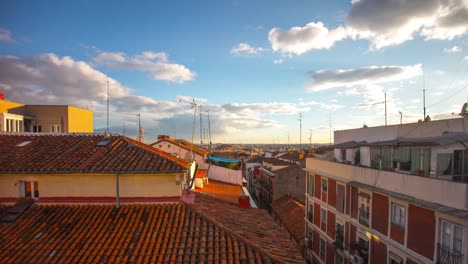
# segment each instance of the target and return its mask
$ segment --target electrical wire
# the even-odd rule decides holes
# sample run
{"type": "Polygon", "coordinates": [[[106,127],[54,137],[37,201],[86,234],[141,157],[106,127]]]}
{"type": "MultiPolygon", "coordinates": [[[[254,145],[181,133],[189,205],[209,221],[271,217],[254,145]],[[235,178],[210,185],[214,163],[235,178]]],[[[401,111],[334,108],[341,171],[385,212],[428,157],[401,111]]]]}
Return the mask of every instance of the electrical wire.
{"type": "Polygon", "coordinates": [[[426,106],[426,109],[433,106],[445,101],[451,98],[456,95],[460,92],[467,88],[468,86],[468,85],[464,85],[466,86],[462,87],[462,89],[458,90],[453,94],[439,101],[428,106],[426,106]]]}

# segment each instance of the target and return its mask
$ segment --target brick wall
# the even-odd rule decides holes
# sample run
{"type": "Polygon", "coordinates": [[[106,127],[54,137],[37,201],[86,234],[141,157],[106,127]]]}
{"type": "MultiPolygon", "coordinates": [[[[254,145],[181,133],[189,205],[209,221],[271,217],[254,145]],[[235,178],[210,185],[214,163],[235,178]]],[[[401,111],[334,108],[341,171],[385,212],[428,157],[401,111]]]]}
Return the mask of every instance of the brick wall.
{"type": "Polygon", "coordinates": [[[345,205],[346,203],[345,213],[348,215],[350,215],[351,201],[351,189],[350,185],[346,185],[346,194],[345,205]]]}
{"type": "Polygon", "coordinates": [[[334,213],[330,211],[328,211],[327,214],[327,233],[333,240],[335,237],[335,227],[336,217],[334,213]]]}
{"type": "Polygon", "coordinates": [[[351,217],[357,219],[358,215],[358,190],[357,188],[352,186],[351,189],[351,217]]]}
{"type": "Polygon", "coordinates": [[[315,178],[314,188],[315,188],[314,194],[317,199],[321,199],[321,176],[317,174],[316,174],[314,178],[315,178]]]}
{"type": "Polygon", "coordinates": [[[372,202],[372,228],[383,234],[387,235],[388,232],[389,202],[387,197],[376,193],[373,193],[372,202]]]}
{"type": "Polygon", "coordinates": [[[374,264],[378,264],[387,263],[387,249],[385,244],[381,241],[374,238],[372,239],[371,248],[371,258],[370,263],[374,264]]]}
{"type": "Polygon", "coordinates": [[[318,203],[314,203],[314,224],[318,227],[320,227],[320,210],[321,208],[319,204],[318,203]]]}
{"type": "Polygon", "coordinates": [[[429,259],[433,260],[434,247],[435,243],[435,230],[436,226],[435,222],[435,216],[433,211],[409,204],[408,224],[408,228],[407,247],[429,259]]]}
{"type": "Polygon", "coordinates": [[[332,207],[336,207],[336,181],[332,179],[329,179],[328,182],[328,204],[332,206],[332,207]]]}

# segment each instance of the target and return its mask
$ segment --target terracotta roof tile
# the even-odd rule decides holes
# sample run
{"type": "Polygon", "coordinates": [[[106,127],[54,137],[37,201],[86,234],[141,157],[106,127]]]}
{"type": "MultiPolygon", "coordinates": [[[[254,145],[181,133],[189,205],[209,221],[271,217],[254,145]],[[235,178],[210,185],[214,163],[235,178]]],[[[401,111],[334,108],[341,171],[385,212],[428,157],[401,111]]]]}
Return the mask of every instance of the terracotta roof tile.
{"type": "Polygon", "coordinates": [[[59,134],[27,133],[0,133],[0,173],[5,172],[27,173],[68,172],[114,172],[118,171],[125,172],[183,172],[189,167],[188,162],[124,136],[110,136],[87,134],[59,134]],[[22,146],[17,146],[27,141],[31,142],[22,146]],[[99,145],[98,143],[108,141],[108,144],[99,145]]]}
{"type": "Polygon", "coordinates": [[[301,255],[289,239],[289,235],[277,225],[265,210],[249,208],[251,209],[242,208],[238,206],[203,194],[197,193],[195,203],[191,206],[199,213],[208,219],[234,234],[243,242],[270,256],[271,260],[276,263],[305,263],[301,255]]]}
{"type": "Polygon", "coordinates": [[[277,215],[280,220],[293,237],[298,241],[302,241],[306,235],[304,230],[305,224],[304,216],[305,218],[305,208],[304,204],[288,195],[286,195],[272,202],[272,208],[273,212],[277,215]]]}
{"type": "Polygon", "coordinates": [[[196,188],[196,192],[210,195],[222,200],[237,204],[239,196],[243,194],[243,191],[241,186],[239,185],[229,184],[213,180],[209,180],[208,184],[204,185],[203,189],[196,188]]]}
{"type": "Polygon", "coordinates": [[[112,205],[34,205],[12,225],[0,225],[0,257],[3,263],[130,263],[252,263],[274,263],[274,257],[240,238],[235,234],[208,219],[191,207],[180,203],[169,204],[135,204],[123,205],[118,210],[112,205]]]}
{"type": "Polygon", "coordinates": [[[201,169],[197,169],[196,172],[196,178],[203,178],[207,176],[208,170],[201,169]]]}

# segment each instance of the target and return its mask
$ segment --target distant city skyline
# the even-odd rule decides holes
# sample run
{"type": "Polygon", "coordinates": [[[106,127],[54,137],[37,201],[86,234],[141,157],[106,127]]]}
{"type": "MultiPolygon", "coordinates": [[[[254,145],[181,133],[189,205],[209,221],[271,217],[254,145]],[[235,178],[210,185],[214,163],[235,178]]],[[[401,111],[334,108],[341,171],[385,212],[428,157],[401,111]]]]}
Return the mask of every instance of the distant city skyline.
{"type": "MultiPolygon", "coordinates": [[[[313,143],[329,143],[330,131],[369,126],[415,122],[424,118],[423,101],[425,96],[426,115],[434,119],[457,117],[468,96],[468,4],[466,0],[406,0],[397,2],[389,0],[355,0],[351,1],[201,1],[138,1],[134,2],[94,1],[67,2],[45,1],[1,1],[0,8],[0,92],[5,94],[5,99],[30,104],[68,104],[94,111],[94,131],[105,131],[108,81],[110,93],[110,132],[122,133],[136,137],[138,120],[130,114],[140,113],[146,143],[154,142],[158,134],[166,134],[172,137],[191,139],[193,112],[190,105],[179,100],[194,101],[203,108],[203,134],[206,142],[209,133],[207,115],[209,111],[213,143],[250,143],[308,144],[311,133],[313,143]],[[302,137],[300,141],[299,118],[302,112],[302,137]]],[[[200,141],[199,114],[196,118],[195,144],[200,141]]]]}

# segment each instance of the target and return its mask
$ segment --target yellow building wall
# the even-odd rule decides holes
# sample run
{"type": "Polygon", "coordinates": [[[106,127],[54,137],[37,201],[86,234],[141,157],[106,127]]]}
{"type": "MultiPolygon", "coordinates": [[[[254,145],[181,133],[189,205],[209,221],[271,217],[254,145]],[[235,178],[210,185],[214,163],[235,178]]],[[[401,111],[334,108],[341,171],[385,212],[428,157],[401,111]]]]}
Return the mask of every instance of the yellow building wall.
{"type": "MultiPolygon", "coordinates": [[[[39,202],[41,197],[116,197],[116,181],[115,174],[41,174],[37,175],[19,174],[0,174],[0,198],[17,198],[20,196],[19,181],[26,181],[37,180],[39,187],[39,202]]],[[[176,183],[177,177],[175,173],[173,174],[121,174],[119,184],[121,197],[161,197],[180,196],[181,192],[181,185],[176,183]]],[[[182,180],[182,174],[179,174],[182,180]]]]}
{"type": "Polygon", "coordinates": [[[0,100],[0,113],[8,112],[8,109],[18,107],[23,106],[23,104],[18,103],[6,100],[0,100]]]}
{"type": "Polygon", "coordinates": [[[69,106],[68,109],[68,132],[78,132],[91,133],[94,131],[93,126],[93,112],[89,110],[83,109],[78,108],[69,106]]]}

